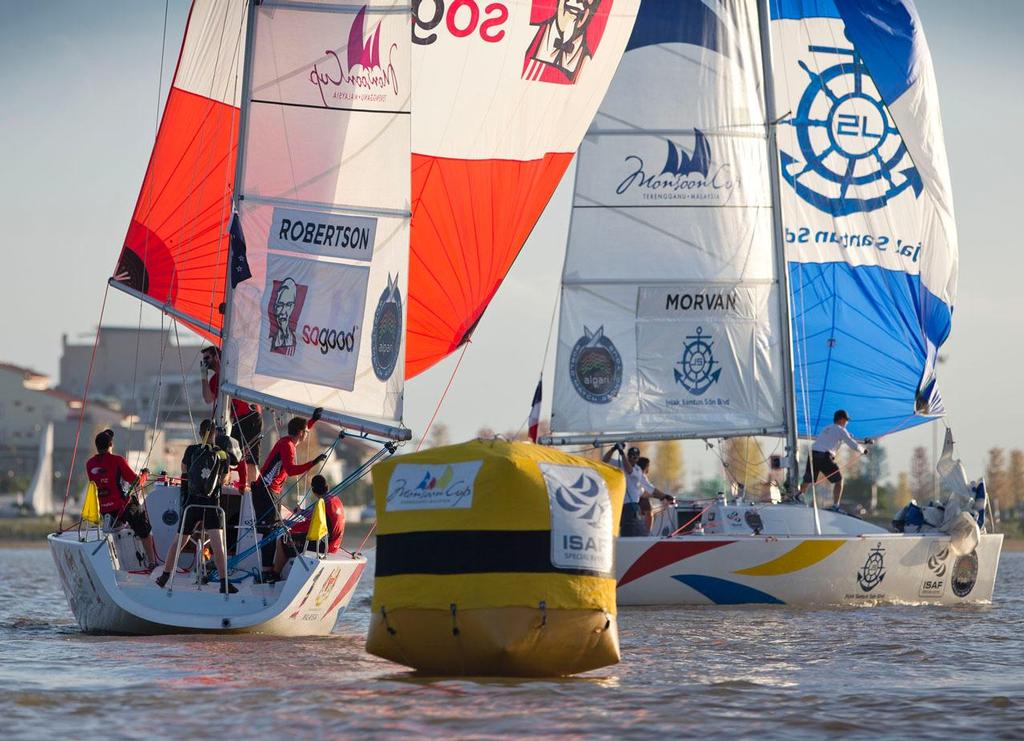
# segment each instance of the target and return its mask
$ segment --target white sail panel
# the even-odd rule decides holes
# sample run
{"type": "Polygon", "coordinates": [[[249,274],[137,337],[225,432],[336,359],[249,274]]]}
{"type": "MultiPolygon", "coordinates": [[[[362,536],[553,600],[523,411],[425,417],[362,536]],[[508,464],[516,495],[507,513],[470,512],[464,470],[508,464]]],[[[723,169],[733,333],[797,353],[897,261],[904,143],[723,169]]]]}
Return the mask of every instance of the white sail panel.
{"type": "Polygon", "coordinates": [[[256,11],[250,85],[243,101],[248,110],[238,207],[252,276],[231,291],[225,359],[227,387],[238,396],[283,407],[321,407],[344,423],[394,436],[400,435],[410,204],[410,85],[408,5],[397,1],[366,4],[264,2],[256,11]]]}
{"type": "Polygon", "coordinates": [[[797,402],[801,434],[812,435],[831,422],[835,408],[850,412],[853,434],[874,437],[927,421],[943,411],[933,372],[938,349],[950,334],[959,253],[934,72],[919,18],[911,0],[819,0],[815,3],[778,0],[772,6],[773,65],[778,112],[790,112],[778,125],[782,207],[792,295],[797,402]]]}
{"type": "Polygon", "coordinates": [[[672,2],[642,4],[625,54],[606,97],[580,149],[568,250],[565,262],[552,414],[552,437],[607,439],[710,436],[757,432],[777,434],[784,427],[780,300],[775,274],[757,13],[753,3],[730,5],[672,2]]]}

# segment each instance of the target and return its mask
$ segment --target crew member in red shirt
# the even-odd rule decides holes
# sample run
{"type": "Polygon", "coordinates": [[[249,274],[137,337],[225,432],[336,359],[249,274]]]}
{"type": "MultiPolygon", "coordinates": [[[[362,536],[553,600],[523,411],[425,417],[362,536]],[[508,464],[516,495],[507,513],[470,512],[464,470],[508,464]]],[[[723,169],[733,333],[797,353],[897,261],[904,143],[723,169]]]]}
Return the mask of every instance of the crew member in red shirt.
{"type": "MultiPolygon", "coordinates": [[[[262,466],[260,475],[253,482],[251,488],[257,531],[263,536],[282,524],[276,498],[280,497],[284,485],[288,477],[302,475],[327,458],[326,453],[304,463],[296,463],[296,446],[307,438],[309,431],[320,418],[323,409],[317,408],[309,420],[299,417],[292,418],[288,424],[288,435],[282,438],[274,445],[262,466]]],[[[274,544],[267,544],[263,563],[270,563],[274,552],[274,544]]]]}
{"type": "Polygon", "coordinates": [[[128,494],[135,484],[140,490],[145,484],[149,469],[143,469],[138,475],[131,469],[124,457],[115,455],[113,451],[114,431],[107,429],[97,435],[95,439],[97,454],[87,461],[86,468],[89,480],[97,485],[101,514],[113,516],[115,526],[127,523],[144,545],[149,569],[156,568],[157,560],[152,530],[146,510],[135,496],[128,494]]]}
{"type": "MultiPolygon", "coordinates": [[[[325,477],[318,475],[311,480],[311,489],[318,499],[324,499],[326,519],[328,535],[315,544],[309,544],[308,548],[318,552],[335,553],[340,549],[344,534],[345,522],[344,508],[339,495],[325,499],[328,492],[328,486],[325,477]]],[[[310,523],[310,517],[290,527],[289,533],[278,539],[274,559],[274,568],[267,581],[278,581],[288,558],[294,557],[303,550],[303,544],[307,542],[307,536],[310,523]]]]}
{"type": "MultiPolygon", "coordinates": [[[[239,482],[238,486],[239,492],[244,492],[248,483],[254,481],[256,477],[262,437],[262,408],[257,404],[253,404],[237,399],[231,399],[231,436],[237,440],[241,448],[244,464],[238,467],[239,482]]],[[[202,351],[201,375],[203,399],[206,403],[215,404],[219,390],[219,374],[221,366],[221,356],[220,349],[214,346],[207,346],[202,351]],[[212,371],[212,375],[207,376],[207,370],[212,371]]]]}

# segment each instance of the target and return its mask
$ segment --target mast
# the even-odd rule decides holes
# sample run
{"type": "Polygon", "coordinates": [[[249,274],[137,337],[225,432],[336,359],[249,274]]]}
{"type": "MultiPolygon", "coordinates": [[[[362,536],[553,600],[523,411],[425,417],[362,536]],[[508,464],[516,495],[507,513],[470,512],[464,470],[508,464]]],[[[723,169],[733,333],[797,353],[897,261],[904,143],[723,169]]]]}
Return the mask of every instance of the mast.
{"type": "Polygon", "coordinates": [[[789,285],[781,207],[778,149],[776,133],[777,119],[773,76],[771,62],[770,13],[768,0],[758,0],[758,10],[763,82],[765,101],[766,131],[772,212],[772,235],[779,292],[783,371],[783,391],[787,465],[791,491],[797,487],[799,478],[798,439],[789,285]]]}
{"type": "MultiPolygon", "coordinates": [[[[238,211],[241,199],[240,191],[244,169],[244,152],[249,112],[249,89],[251,85],[251,71],[255,42],[254,30],[256,13],[260,0],[249,0],[246,16],[245,29],[245,46],[242,69],[242,82],[239,102],[240,106],[234,187],[232,195],[232,214],[229,225],[238,211]]],[[[231,256],[231,238],[228,234],[228,254],[225,273],[225,296],[223,326],[221,334],[221,349],[226,346],[230,322],[232,289],[231,280],[232,261],[231,256]]],[[[222,351],[220,376],[221,380],[216,403],[218,425],[228,431],[230,424],[229,400],[224,383],[224,367],[225,357],[222,351]]]]}

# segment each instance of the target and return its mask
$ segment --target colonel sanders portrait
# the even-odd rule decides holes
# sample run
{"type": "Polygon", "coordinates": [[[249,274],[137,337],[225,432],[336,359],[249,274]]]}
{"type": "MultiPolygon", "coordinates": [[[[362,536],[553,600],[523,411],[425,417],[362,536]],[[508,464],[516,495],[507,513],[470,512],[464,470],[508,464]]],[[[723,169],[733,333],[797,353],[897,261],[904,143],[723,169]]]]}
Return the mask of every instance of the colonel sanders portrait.
{"type": "Polygon", "coordinates": [[[585,62],[592,57],[592,50],[587,47],[586,32],[602,0],[558,0],[554,13],[551,17],[541,22],[528,50],[523,75],[525,79],[574,84],[585,62]]]}
{"type": "Polygon", "coordinates": [[[278,286],[271,298],[270,306],[272,319],[271,326],[271,351],[289,355],[294,354],[296,346],[296,337],[291,325],[291,320],[295,307],[298,291],[296,283],[290,278],[285,278],[278,286]]]}

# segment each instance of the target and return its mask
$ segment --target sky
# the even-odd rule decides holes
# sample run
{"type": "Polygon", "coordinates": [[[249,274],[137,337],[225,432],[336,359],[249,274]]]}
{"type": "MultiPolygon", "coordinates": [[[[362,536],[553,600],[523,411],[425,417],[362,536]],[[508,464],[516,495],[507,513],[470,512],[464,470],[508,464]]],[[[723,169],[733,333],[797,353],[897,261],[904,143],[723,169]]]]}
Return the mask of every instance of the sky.
{"type": "MultiPolygon", "coordinates": [[[[0,1],[0,237],[6,277],[0,297],[0,362],[16,363],[56,375],[63,332],[74,338],[94,332],[107,279],[112,272],[141,184],[186,17],[187,1],[171,0],[167,6],[165,50],[165,2],[154,0],[105,0],[96,4],[65,0],[0,1]]],[[[1024,365],[1024,245],[1014,225],[1024,205],[1024,150],[1020,130],[1024,122],[1024,4],[1015,0],[917,0],[933,57],[952,175],[961,256],[958,298],[939,381],[961,455],[972,477],[981,474],[989,447],[1024,448],[1021,420],[1024,397],[1017,389],[1024,365]]],[[[437,416],[454,441],[473,437],[478,429],[519,430],[526,420],[553,316],[567,236],[571,169],[480,323],[437,416]]],[[[426,427],[453,372],[455,356],[407,384],[405,422],[418,436],[426,427]]],[[[932,445],[930,425],[885,438],[892,473],[906,468],[914,445],[932,445]]],[[[139,303],[112,290],[105,313],[105,324],[137,326],[141,320],[139,303]]],[[[716,475],[716,463],[695,443],[686,444],[689,477],[716,475]]],[[[142,326],[160,326],[157,311],[143,307],[142,326]]]]}

